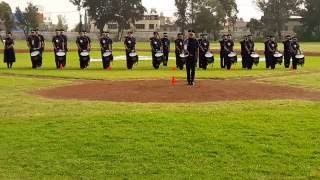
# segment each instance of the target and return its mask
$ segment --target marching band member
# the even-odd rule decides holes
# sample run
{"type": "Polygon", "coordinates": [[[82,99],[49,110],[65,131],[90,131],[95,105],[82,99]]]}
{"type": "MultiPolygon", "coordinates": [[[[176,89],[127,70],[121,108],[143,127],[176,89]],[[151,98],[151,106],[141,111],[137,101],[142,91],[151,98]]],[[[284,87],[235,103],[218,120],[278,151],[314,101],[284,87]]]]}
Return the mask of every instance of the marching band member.
{"type": "Polygon", "coordinates": [[[292,63],[292,67],[295,71],[297,68],[298,62],[298,58],[297,60],[296,55],[301,54],[300,45],[297,38],[295,37],[293,37],[292,40],[291,47],[293,52],[292,53],[292,59],[293,59],[292,63]]]}
{"type": "Polygon", "coordinates": [[[242,68],[245,69],[246,67],[247,62],[245,61],[247,60],[245,55],[246,53],[245,43],[248,41],[248,37],[246,35],[245,37],[244,35],[243,40],[240,41],[241,49],[242,63],[242,68]]]}
{"type": "Polygon", "coordinates": [[[270,36],[267,36],[265,42],[264,41],[265,48],[265,52],[264,50],[265,57],[266,69],[269,69],[271,64],[272,58],[270,55],[269,48],[268,48],[271,41],[270,38],[270,36]]]}
{"type": "Polygon", "coordinates": [[[127,65],[127,69],[131,70],[133,68],[134,62],[130,56],[128,55],[132,52],[135,52],[136,42],[135,36],[134,38],[133,36],[133,32],[131,31],[129,31],[127,36],[125,38],[124,43],[126,51],[126,57],[127,65]]]}
{"type": "Polygon", "coordinates": [[[39,48],[40,55],[39,64],[38,64],[40,68],[42,66],[43,58],[43,54],[45,46],[45,39],[43,35],[39,33],[39,29],[37,27],[35,31],[35,32],[38,37],[39,37],[40,41],[40,50],[39,48]]]}
{"type": "Polygon", "coordinates": [[[224,61],[225,64],[224,65],[228,68],[226,69],[230,70],[232,65],[231,58],[227,55],[230,55],[228,54],[234,51],[234,41],[232,40],[232,36],[230,33],[227,37],[227,41],[224,44],[224,59],[225,63],[224,61]]]}
{"type": "Polygon", "coordinates": [[[245,42],[245,46],[246,54],[245,52],[246,64],[246,68],[250,70],[252,69],[253,65],[253,57],[252,59],[251,55],[254,51],[255,47],[255,44],[253,40],[253,36],[251,35],[249,35],[247,41],[245,42]]]}
{"type": "Polygon", "coordinates": [[[273,36],[269,37],[271,38],[269,43],[268,44],[268,55],[270,58],[270,65],[271,69],[275,69],[275,67],[277,63],[276,58],[275,59],[274,55],[278,50],[278,45],[276,41],[275,42],[275,37],[273,36]]]}
{"type": "MultiPolygon", "coordinates": [[[[32,30],[31,33],[32,34],[27,37],[27,44],[29,48],[30,52],[30,54],[35,51],[40,51],[41,47],[41,44],[39,36],[37,36],[35,30],[32,30]]],[[[38,58],[35,58],[31,57],[32,67],[34,69],[41,67],[42,63],[39,61],[42,59],[38,58]]]]}
{"type": "Polygon", "coordinates": [[[80,63],[80,68],[83,69],[87,68],[89,66],[90,60],[90,55],[86,56],[82,56],[81,53],[86,52],[88,52],[89,54],[91,47],[91,41],[89,37],[87,36],[86,35],[86,31],[80,31],[78,36],[76,42],[78,48],[78,52],[80,63]]]}
{"type": "Polygon", "coordinates": [[[290,63],[292,55],[291,46],[292,40],[290,35],[287,35],[285,38],[284,42],[283,40],[284,50],[284,62],[285,68],[289,68],[290,67],[290,63]]]}
{"type": "Polygon", "coordinates": [[[227,35],[223,35],[221,40],[219,41],[220,45],[220,62],[221,68],[225,68],[225,59],[226,53],[224,48],[226,43],[228,39],[227,40],[227,35]]]}
{"type": "MultiPolygon", "coordinates": [[[[16,60],[14,46],[14,40],[13,40],[11,32],[7,32],[6,34],[6,38],[4,40],[4,63],[8,64],[7,65],[7,68],[10,69],[11,69],[13,64],[16,60]]],[[[1,39],[2,41],[2,38],[1,39]]]]}
{"type": "Polygon", "coordinates": [[[194,79],[195,81],[195,69],[197,61],[199,44],[197,39],[195,37],[195,31],[191,30],[188,31],[188,37],[186,41],[185,39],[185,50],[188,52],[189,56],[188,56],[186,61],[187,77],[188,85],[190,85],[194,86],[195,84],[194,79]]]}
{"type": "Polygon", "coordinates": [[[58,57],[57,52],[62,51],[64,51],[64,40],[60,33],[60,30],[58,29],[56,29],[56,34],[52,39],[53,46],[54,48],[55,59],[56,69],[61,68],[62,65],[63,66],[63,62],[61,60],[60,62],[60,57],[58,57]]]}
{"type": "Polygon", "coordinates": [[[168,33],[164,33],[163,36],[165,36],[161,39],[163,50],[164,56],[163,65],[165,66],[169,65],[168,64],[170,49],[170,41],[168,37],[168,33]]]}
{"type": "Polygon", "coordinates": [[[206,54],[210,49],[210,43],[207,38],[207,34],[202,34],[201,37],[202,37],[199,41],[199,68],[203,68],[201,69],[206,70],[208,65],[208,64],[207,60],[205,56],[206,54]]]}
{"type": "Polygon", "coordinates": [[[66,66],[66,62],[68,49],[68,38],[67,37],[64,33],[64,29],[62,29],[64,28],[60,29],[60,35],[62,36],[64,44],[64,48],[65,54],[62,64],[63,68],[64,67],[66,66]]]}
{"type": "Polygon", "coordinates": [[[157,32],[153,32],[154,36],[151,38],[150,39],[150,43],[152,54],[152,62],[154,69],[159,69],[160,63],[162,62],[159,62],[156,56],[155,56],[157,52],[162,51],[162,43],[159,37],[159,33],[157,32]]]}
{"type": "Polygon", "coordinates": [[[103,64],[103,68],[106,69],[110,66],[110,62],[114,59],[113,58],[111,53],[110,57],[103,57],[103,54],[107,51],[112,51],[112,46],[113,42],[111,38],[110,37],[110,33],[105,31],[102,33],[102,37],[100,38],[100,42],[101,52],[103,64]]]}
{"type": "Polygon", "coordinates": [[[183,70],[184,66],[184,64],[185,64],[180,56],[180,54],[182,54],[184,50],[183,51],[184,47],[184,38],[182,33],[178,33],[177,38],[175,41],[175,47],[176,63],[176,68],[180,68],[178,69],[183,70]]]}

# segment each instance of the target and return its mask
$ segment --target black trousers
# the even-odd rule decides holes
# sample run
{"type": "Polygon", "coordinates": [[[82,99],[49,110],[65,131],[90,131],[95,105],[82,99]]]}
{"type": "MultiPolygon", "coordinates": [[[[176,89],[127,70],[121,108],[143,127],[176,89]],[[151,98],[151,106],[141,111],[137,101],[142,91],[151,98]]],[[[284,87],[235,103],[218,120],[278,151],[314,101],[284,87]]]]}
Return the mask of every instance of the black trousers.
{"type": "Polygon", "coordinates": [[[220,62],[221,68],[225,68],[225,55],[226,53],[222,51],[220,51],[220,62]]]}
{"type": "Polygon", "coordinates": [[[284,55],[284,62],[285,68],[289,68],[290,66],[290,61],[292,56],[289,52],[285,52],[284,55]]]}
{"type": "Polygon", "coordinates": [[[204,52],[200,51],[199,54],[199,68],[201,68],[205,70],[207,69],[208,64],[207,60],[205,56],[206,52],[204,52]]]}
{"type": "Polygon", "coordinates": [[[37,63],[37,67],[41,67],[43,62],[43,55],[44,49],[42,48],[38,51],[40,52],[40,56],[38,62],[37,63]]]}
{"type": "Polygon", "coordinates": [[[181,70],[185,69],[184,68],[184,64],[186,63],[183,62],[181,57],[180,56],[180,52],[175,52],[176,58],[176,67],[180,69],[181,70]]]}
{"type": "Polygon", "coordinates": [[[132,51],[126,51],[126,55],[127,69],[131,70],[133,67],[134,63],[132,59],[129,55],[131,52],[132,51]]]}
{"type": "Polygon", "coordinates": [[[295,71],[297,69],[298,63],[298,59],[294,56],[296,55],[292,55],[292,67],[295,71]]]}
{"type": "Polygon", "coordinates": [[[82,52],[78,51],[79,58],[80,62],[80,68],[83,69],[87,68],[89,65],[90,60],[90,56],[84,57],[79,54],[82,52]]]}
{"type": "Polygon", "coordinates": [[[188,83],[193,83],[195,79],[195,73],[196,61],[197,63],[196,57],[191,57],[189,56],[186,62],[186,63],[187,79],[188,83]]]}
{"type": "Polygon", "coordinates": [[[106,69],[110,67],[111,57],[112,56],[107,57],[103,57],[104,51],[101,52],[102,60],[103,69],[106,69]]]}
{"type": "Polygon", "coordinates": [[[232,63],[231,59],[228,55],[227,52],[224,56],[224,65],[229,71],[231,69],[232,63]]]}
{"type": "Polygon", "coordinates": [[[270,55],[270,65],[271,69],[275,69],[277,62],[277,58],[276,58],[272,55],[270,55]]]}
{"type": "Polygon", "coordinates": [[[246,65],[245,63],[245,68],[250,69],[252,69],[253,65],[253,59],[250,54],[246,54],[244,55],[245,61],[246,65]]]}
{"type": "Polygon", "coordinates": [[[247,61],[246,63],[247,60],[245,54],[241,54],[242,58],[242,68],[246,68],[247,66],[247,61]]]}
{"type": "Polygon", "coordinates": [[[168,65],[169,57],[169,51],[163,51],[164,54],[163,65],[166,66],[168,65]]]}
{"type": "Polygon", "coordinates": [[[272,57],[271,55],[267,54],[265,54],[265,58],[266,68],[269,69],[271,65],[272,57]]]}

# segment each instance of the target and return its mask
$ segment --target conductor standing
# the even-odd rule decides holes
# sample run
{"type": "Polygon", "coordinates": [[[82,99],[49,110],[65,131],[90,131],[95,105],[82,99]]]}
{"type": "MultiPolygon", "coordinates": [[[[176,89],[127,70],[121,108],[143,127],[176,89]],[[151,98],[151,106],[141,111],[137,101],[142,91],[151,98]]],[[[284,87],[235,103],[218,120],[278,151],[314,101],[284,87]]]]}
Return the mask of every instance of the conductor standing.
{"type": "Polygon", "coordinates": [[[185,51],[187,51],[189,55],[186,61],[187,77],[188,85],[193,86],[195,85],[195,81],[194,83],[195,77],[195,69],[197,61],[199,45],[198,41],[195,37],[195,31],[191,30],[189,30],[188,33],[188,37],[185,42],[184,49],[185,47],[185,51]]]}

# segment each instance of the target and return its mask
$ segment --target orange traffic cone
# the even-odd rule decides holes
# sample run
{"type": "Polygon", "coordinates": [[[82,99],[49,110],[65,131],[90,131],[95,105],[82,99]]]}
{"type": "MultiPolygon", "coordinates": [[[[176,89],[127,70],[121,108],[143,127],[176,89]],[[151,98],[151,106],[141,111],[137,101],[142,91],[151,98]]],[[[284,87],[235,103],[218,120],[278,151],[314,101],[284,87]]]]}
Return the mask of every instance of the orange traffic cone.
{"type": "Polygon", "coordinates": [[[110,65],[107,69],[107,70],[111,71],[112,69],[112,67],[110,65]]]}
{"type": "Polygon", "coordinates": [[[176,71],[177,69],[178,68],[174,67],[173,66],[172,71],[176,71]]]}
{"type": "Polygon", "coordinates": [[[172,77],[171,81],[171,85],[174,85],[172,86],[176,85],[177,81],[175,77],[172,77]]]}

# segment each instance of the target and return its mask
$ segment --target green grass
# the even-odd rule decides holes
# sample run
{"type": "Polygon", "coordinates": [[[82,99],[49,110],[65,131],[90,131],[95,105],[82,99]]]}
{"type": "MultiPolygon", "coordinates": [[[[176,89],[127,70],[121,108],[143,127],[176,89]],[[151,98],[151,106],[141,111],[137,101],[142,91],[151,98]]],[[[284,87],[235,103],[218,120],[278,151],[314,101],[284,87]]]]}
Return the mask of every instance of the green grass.
{"type": "MultiPolygon", "coordinates": [[[[185,79],[185,72],[162,68],[157,71],[151,69],[151,62],[142,62],[132,71],[125,70],[125,61],[115,61],[112,71],[101,70],[101,63],[92,63],[88,70],[79,70],[76,53],[70,53],[67,70],[61,71],[54,70],[53,53],[45,53],[45,67],[38,70],[31,70],[28,54],[18,54],[18,61],[12,70],[6,70],[3,64],[0,69],[0,179],[320,179],[320,102],[292,100],[262,101],[245,101],[193,104],[149,104],[62,100],[52,100],[36,96],[30,93],[38,89],[60,86],[72,83],[68,78],[118,80],[123,79],[169,79],[173,76],[185,79]],[[57,79],[40,78],[49,76],[57,79]]],[[[291,71],[279,67],[274,71],[264,69],[263,63],[252,71],[241,70],[238,64],[232,72],[220,70],[217,64],[208,71],[197,70],[197,77],[202,79],[258,77],[276,84],[287,84],[320,90],[320,64],[319,57],[311,57],[304,68],[297,71],[291,71]]],[[[93,57],[100,57],[99,52],[94,52],[93,57]]],[[[174,62],[170,62],[170,67],[174,67],[174,62]]],[[[117,56],[122,52],[116,52],[117,56]]]]}
{"type": "MultiPolygon", "coordinates": [[[[301,42],[301,49],[304,51],[316,52],[320,52],[319,46],[320,48],[320,43],[316,42],[301,42]]],[[[27,49],[27,45],[25,41],[21,40],[17,40],[16,43],[15,48],[18,49],[27,49]]],[[[137,42],[137,49],[150,49],[150,47],[149,42],[137,42]]],[[[115,42],[113,46],[117,49],[124,49],[124,46],[122,42],[115,42]]],[[[211,48],[214,49],[219,49],[220,47],[219,43],[215,42],[212,42],[211,44],[211,48]]],[[[256,43],[256,48],[259,50],[264,50],[264,44],[262,43],[256,43]]],[[[71,41],[68,43],[70,49],[74,49],[77,47],[75,43],[76,42],[71,41]]],[[[93,40],[92,47],[95,48],[99,48],[99,44],[97,40],[93,40]]],[[[52,43],[49,41],[47,41],[46,44],[46,49],[52,49],[52,43]]],[[[240,43],[238,42],[235,43],[235,48],[239,50],[240,48],[240,43]]],[[[279,50],[283,50],[283,46],[282,43],[279,43],[279,50]]],[[[171,47],[173,51],[174,49],[174,45],[173,43],[171,47]]],[[[0,46],[0,49],[3,49],[3,46],[0,46]]]]}
{"type": "Polygon", "coordinates": [[[27,91],[50,86],[55,86],[67,83],[66,81],[10,77],[0,77],[1,85],[0,93],[7,96],[0,96],[0,139],[0,179],[13,179],[17,178],[30,179],[44,178],[51,179],[59,179],[63,178],[82,179],[128,178],[133,179],[226,179],[230,178],[251,179],[320,178],[320,165],[319,116],[320,104],[315,102],[277,101],[259,101],[200,104],[188,105],[128,104],[120,103],[73,101],[54,101],[36,97],[26,94],[27,91]]]}

